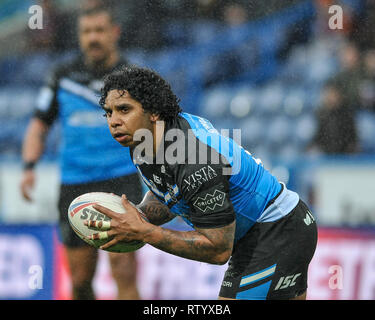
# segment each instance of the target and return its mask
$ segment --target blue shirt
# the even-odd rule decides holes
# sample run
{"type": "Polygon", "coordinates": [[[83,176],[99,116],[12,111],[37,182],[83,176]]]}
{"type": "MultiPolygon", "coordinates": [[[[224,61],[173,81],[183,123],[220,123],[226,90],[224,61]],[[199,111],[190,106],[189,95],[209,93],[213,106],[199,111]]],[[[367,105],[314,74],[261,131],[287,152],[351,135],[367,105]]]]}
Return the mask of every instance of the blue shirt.
{"type": "Polygon", "coordinates": [[[167,124],[165,128],[163,154],[164,158],[163,162],[153,159],[139,159],[139,153],[132,150],[133,160],[145,183],[160,201],[167,205],[173,213],[180,216],[192,227],[207,228],[215,228],[224,226],[236,220],[235,243],[257,222],[275,221],[289,213],[297,204],[299,200],[298,194],[289,190],[276,179],[263,165],[260,160],[255,158],[247,151],[234,141],[220,134],[208,120],[186,113],[181,113],[174,123],[167,124]],[[167,132],[180,132],[179,138],[174,140],[167,138],[167,132]],[[174,156],[173,150],[184,151],[182,157],[174,156]]]}
{"type": "Polygon", "coordinates": [[[61,141],[59,151],[59,159],[61,170],[61,183],[66,184],[78,184],[105,180],[131,174],[136,172],[131,160],[129,149],[122,146],[112,138],[105,118],[99,104],[100,89],[102,85],[102,79],[104,72],[96,73],[85,66],[82,59],[78,58],[69,63],[57,67],[52,73],[46,85],[41,90],[37,103],[36,116],[50,126],[57,118],[61,124],[61,141]]]}

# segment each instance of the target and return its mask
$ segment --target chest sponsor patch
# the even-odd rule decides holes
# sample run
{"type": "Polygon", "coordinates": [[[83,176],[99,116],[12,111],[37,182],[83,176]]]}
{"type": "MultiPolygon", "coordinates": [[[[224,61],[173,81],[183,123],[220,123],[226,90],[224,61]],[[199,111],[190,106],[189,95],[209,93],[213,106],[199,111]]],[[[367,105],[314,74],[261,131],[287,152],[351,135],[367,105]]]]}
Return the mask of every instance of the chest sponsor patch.
{"type": "Polygon", "coordinates": [[[203,167],[191,174],[186,178],[185,178],[183,182],[185,187],[187,191],[191,191],[196,189],[202,185],[202,184],[207,182],[217,177],[217,173],[210,165],[206,165],[208,166],[203,167]]]}
{"type": "Polygon", "coordinates": [[[208,192],[202,197],[203,196],[198,196],[196,200],[194,201],[193,205],[200,211],[204,213],[209,213],[214,211],[219,208],[223,207],[226,196],[227,195],[223,192],[217,189],[216,189],[212,192],[208,192]]]}

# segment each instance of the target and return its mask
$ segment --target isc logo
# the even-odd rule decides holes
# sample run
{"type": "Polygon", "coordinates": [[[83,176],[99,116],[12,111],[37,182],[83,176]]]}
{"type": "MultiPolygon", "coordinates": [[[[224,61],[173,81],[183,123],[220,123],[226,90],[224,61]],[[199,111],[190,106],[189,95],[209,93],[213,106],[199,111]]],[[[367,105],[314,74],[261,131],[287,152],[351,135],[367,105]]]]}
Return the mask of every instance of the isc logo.
{"type": "Polygon", "coordinates": [[[286,276],[287,277],[281,277],[278,282],[274,290],[285,289],[285,288],[294,286],[296,284],[296,280],[301,274],[302,273],[298,273],[298,274],[286,276]]]}

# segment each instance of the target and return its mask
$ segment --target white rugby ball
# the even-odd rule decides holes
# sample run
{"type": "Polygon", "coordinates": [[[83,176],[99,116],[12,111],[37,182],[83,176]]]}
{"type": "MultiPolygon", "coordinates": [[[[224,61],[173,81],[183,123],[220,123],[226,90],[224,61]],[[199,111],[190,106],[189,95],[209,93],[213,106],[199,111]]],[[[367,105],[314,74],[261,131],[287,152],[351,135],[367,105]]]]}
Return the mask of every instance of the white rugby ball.
{"type": "MultiPolygon", "coordinates": [[[[73,230],[80,238],[93,247],[98,248],[107,242],[111,240],[111,238],[103,240],[89,240],[84,237],[89,236],[99,232],[101,230],[91,229],[84,225],[85,220],[101,221],[99,220],[110,221],[111,219],[93,208],[93,205],[98,204],[118,213],[127,213],[121,202],[121,197],[112,193],[98,192],[90,192],[82,195],[73,200],[68,209],[68,219],[73,230]]],[[[129,252],[137,250],[145,245],[145,243],[138,241],[132,241],[128,242],[122,241],[106,249],[106,251],[115,252],[129,252]]]]}

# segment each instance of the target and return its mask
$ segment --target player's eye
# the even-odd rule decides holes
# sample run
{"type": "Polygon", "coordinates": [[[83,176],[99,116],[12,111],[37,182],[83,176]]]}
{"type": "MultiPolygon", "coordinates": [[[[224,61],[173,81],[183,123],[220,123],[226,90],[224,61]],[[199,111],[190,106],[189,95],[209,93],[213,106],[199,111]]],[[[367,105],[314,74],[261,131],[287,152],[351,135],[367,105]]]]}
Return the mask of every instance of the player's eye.
{"type": "Polygon", "coordinates": [[[120,107],[119,110],[120,111],[123,113],[127,113],[129,110],[129,108],[127,107],[120,107]]]}
{"type": "Polygon", "coordinates": [[[103,117],[107,118],[110,117],[111,113],[108,111],[107,111],[103,113],[103,117]]]}
{"type": "Polygon", "coordinates": [[[98,33],[102,33],[106,30],[102,27],[97,27],[96,29],[95,27],[95,32],[98,33]]]}

